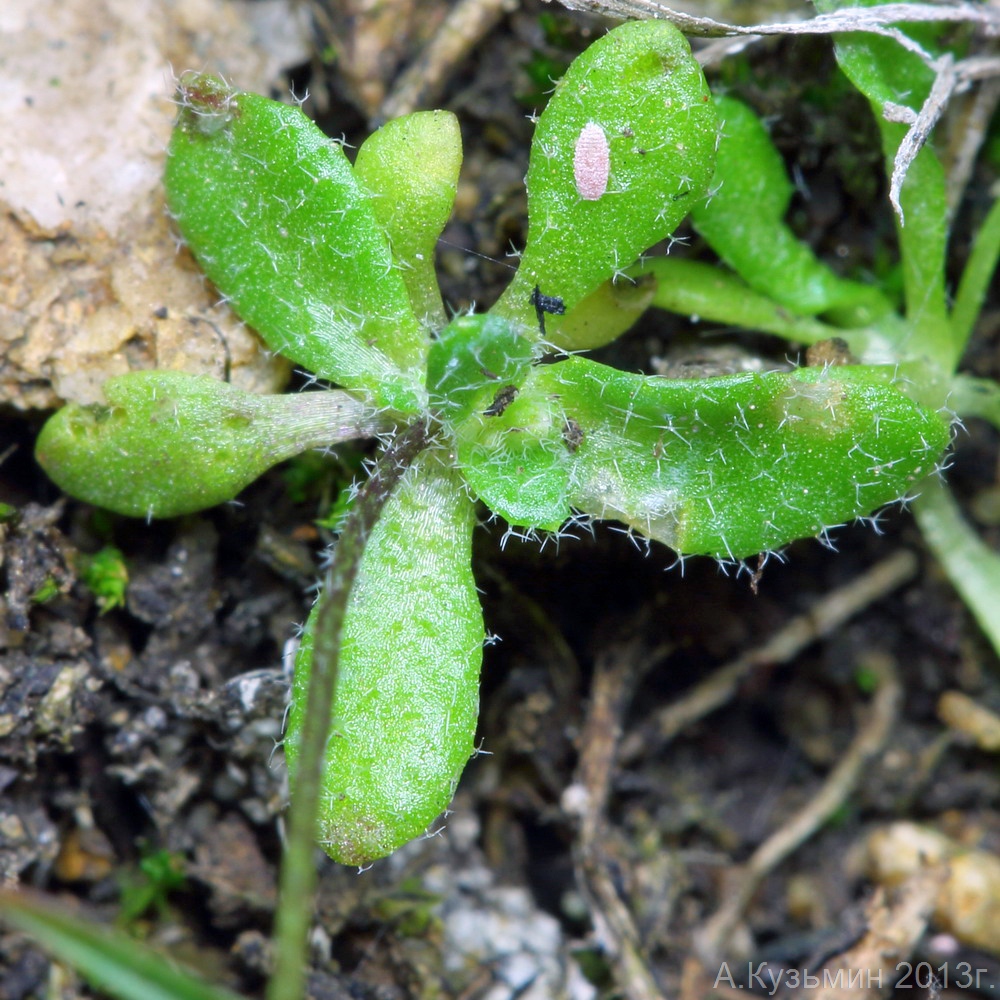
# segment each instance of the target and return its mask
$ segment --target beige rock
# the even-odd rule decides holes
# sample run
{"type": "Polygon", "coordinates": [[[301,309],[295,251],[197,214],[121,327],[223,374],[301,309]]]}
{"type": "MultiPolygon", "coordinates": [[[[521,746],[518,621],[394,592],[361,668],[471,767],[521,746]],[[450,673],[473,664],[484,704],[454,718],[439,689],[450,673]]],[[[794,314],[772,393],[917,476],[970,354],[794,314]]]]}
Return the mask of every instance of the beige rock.
{"type": "Polygon", "coordinates": [[[932,828],[909,822],[898,822],[872,832],[866,843],[866,871],[874,880],[889,887],[897,886],[920,871],[932,868],[943,870],[944,876],[934,907],[933,922],[939,929],[949,932],[964,943],[1000,955],[1000,857],[989,851],[967,848],[932,828]]]}
{"type": "Polygon", "coordinates": [[[191,67],[217,70],[241,87],[266,92],[279,67],[258,44],[243,5],[209,0],[5,0],[0,6],[0,402],[24,409],[54,407],[64,400],[99,401],[104,379],[132,369],[161,367],[222,375],[230,367],[233,382],[252,391],[275,391],[287,377],[287,365],[269,356],[258,341],[218,299],[186,252],[180,251],[166,215],[161,182],[164,154],[172,122],[173,72],[191,67]]]}

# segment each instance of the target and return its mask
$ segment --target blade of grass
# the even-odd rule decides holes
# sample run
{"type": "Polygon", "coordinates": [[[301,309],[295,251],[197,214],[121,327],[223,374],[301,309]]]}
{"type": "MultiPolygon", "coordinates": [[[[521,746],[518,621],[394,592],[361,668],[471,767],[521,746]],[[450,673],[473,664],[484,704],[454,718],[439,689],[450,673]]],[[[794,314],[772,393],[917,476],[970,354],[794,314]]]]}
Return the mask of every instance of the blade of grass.
{"type": "Polygon", "coordinates": [[[0,914],[7,923],[29,934],[61,961],[79,971],[93,986],[121,1000],[241,1000],[238,994],[206,983],[128,935],[77,916],[27,893],[0,893],[0,914]]]}

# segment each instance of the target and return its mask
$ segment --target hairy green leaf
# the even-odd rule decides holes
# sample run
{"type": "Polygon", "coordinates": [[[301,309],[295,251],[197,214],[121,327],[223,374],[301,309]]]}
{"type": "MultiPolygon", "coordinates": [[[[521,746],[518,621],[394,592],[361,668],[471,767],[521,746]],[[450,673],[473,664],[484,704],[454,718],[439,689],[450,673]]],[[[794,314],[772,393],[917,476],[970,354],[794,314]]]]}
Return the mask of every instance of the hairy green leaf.
{"type": "Polygon", "coordinates": [[[432,407],[450,424],[463,419],[476,410],[485,411],[492,407],[499,408],[506,393],[517,389],[524,380],[535,351],[533,343],[516,334],[511,324],[499,316],[491,314],[458,316],[440,332],[431,345],[428,360],[427,390],[432,407]]]}
{"type": "Polygon", "coordinates": [[[673,380],[628,374],[578,357],[540,369],[532,390],[558,401],[563,420],[577,428],[578,445],[572,454],[571,505],[596,517],[616,519],[683,554],[706,554],[730,560],[778,548],[797,538],[822,534],[826,529],[864,515],[906,494],[934,469],[949,440],[949,420],[913,401],[895,385],[893,368],[855,366],[799,368],[789,372],[747,373],[703,379],[673,380]]]}
{"type": "Polygon", "coordinates": [[[570,516],[569,491],[570,448],[565,437],[566,427],[558,408],[536,386],[539,373],[549,366],[531,372],[522,389],[502,407],[474,413],[454,429],[457,461],[473,491],[490,509],[513,525],[554,531],[570,516]]]}
{"type": "MultiPolygon", "coordinates": [[[[426,450],[408,471],[385,507],[364,552],[358,578],[351,592],[344,629],[320,807],[318,840],[331,857],[343,863],[363,864],[387,854],[422,832],[448,805],[473,746],[478,707],[478,685],[483,635],[482,615],[470,564],[474,508],[454,473],[441,466],[438,453],[426,450]]],[[[295,682],[285,746],[293,783],[311,659],[311,624],[307,626],[296,662],[295,682]]]]}
{"type": "MultiPolygon", "coordinates": [[[[632,264],[641,253],[670,233],[702,195],[712,174],[718,121],[703,75],[684,37],[668,22],[654,20],[625,23],[596,41],[576,59],[559,82],[536,127],[527,176],[529,228],[526,245],[516,277],[494,309],[537,333],[533,291],[560,298],[568,311],[604,281],[632,264]]],[[[547,329],[558,330],[559,315],[546,318],[547,329]]]]}
{"type": "Polygon", "coordinates": [[[245,321],[259,332],[269,347],[320,375],[407,414],[420,410],[426,336],[412,310],[406,288],[368,194],[359,185],[339,143],[324,135],[299,109],[235,90],[213,76],[191,74],[183,76],[178,91],[179,115],[168,152],[165,176],[168,204],[180,230],[205,271],[245,321]]]}
{"type": "Polygon", "coordinates": [[[104,384],[105,405],[67,404],[47,421],[36,442],[36,458],[53,480],[68,493],[93,504],[134,517],[173,517],[228,501],[272,465],[304,450],[371,433],[378,426],[362,405],[339,391],[265,396],[246,392],[215,378],[171,371],[144,371],[114,377],[104,384]]]}

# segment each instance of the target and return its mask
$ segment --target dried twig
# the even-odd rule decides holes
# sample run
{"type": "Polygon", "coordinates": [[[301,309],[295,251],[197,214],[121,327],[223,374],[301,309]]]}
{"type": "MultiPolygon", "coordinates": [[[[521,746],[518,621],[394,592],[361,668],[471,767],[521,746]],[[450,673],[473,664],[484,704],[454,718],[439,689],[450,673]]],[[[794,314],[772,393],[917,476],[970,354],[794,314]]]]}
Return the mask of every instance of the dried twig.
{"type": "Polygon", "coordinates": [[[419,56],[397,79],[380,107],[379,118],[384,121],[391,120],[433,102],[451,71],[493,27],[504,13],[516,9],[519,0],[459,0],[419,56]]]}
{"type": "Polygon", "coordinates": [[[867,930],[863,938],[853,947],[826,964],[822,984],[818,990],[802,991],[800,995],[815,1000],[879,1000],[898,974],[898,964],[909,956],[925,931],[946,874],[946,869],[940,866],[926,868],[916,873],[893,893],[878,889],[867,907],[865,915],[867,930]]]}
{"type": "Polygon", "coordinates": [[[917,558],[905,549],[890,556],[850,583],[825,595],[807,612],[792,619],[768,641],[717,670],[682,698],[663,709],[623,741],[619,757],[624,763],[661,748],[687,727],[722,706],[734,696],[741,682],[757,667],[788,662],[810,644],[840,627],[848,620],[913,577],[917,568],[917,558]]]}
{"type": "Polygon", "coordinates": [[[751,35],[824,34],[861,31],[889,33],[893,24],[904,23],[954,21],[981,25],[989,33],[1000,34],[1000,9],[994,6],[968,2],[942,3],[891,3],[876,7],[853,7],[803,20],[746,26],[732,24],[675,10],[657,0],[559,0],[568,9],[630,19],[668,19],[685,33],[705,37],[751,35]]]}
{"type": "Polygon", "coordinates": [[[846,752],[815,795],[781,827],[759,845],[740,873],[738,884],[727,895],[721,907],[695,935],[697,949],[704,961],[711,962],[719,957],[761,881],[785,858],[816,832],[843,803],[855,788],[867,764],[883,749],[897,717],[902,697],[902,687],[891,658],[873,658],[870,664],[878,672],[880,682],[867,719],[860,729],[846,752]]]}
{"type": "Polygon", "coordinates": [[[605,812],[625,713],[639,678],[665,654],[666,643],[650,648],[642,636],[649,630],[649,615],[643,615],[630,627],[628,640],[612,644],[597,660],[589,710],[580,743],[581,751],[575,782],[563,794],[563,807],[578,822],[578,835],[573,853],[579,888],[588,900],[598,942],[613,960],[622,994],[630,1000],[662,1000],[663,996],[643,955],[639,935],[627,905],[615,885],[621,880],[620,864],[616,869],[606,851],[605,812]]]}
{"type": "Polygon", "coordinates": [[[968,88],[973,81],[1000,76],[1000,58],[977,57],[955,62],[950,54],[946,54],[930,64],[935,71],[935,79],[930,92],[918,113],[907,107],[887,102],[882,112],[887,120],[904,122],[910,126],[895,155],[890,188],[890,200],[903,225],[904,215],[900,200],[901,190],[907,173],[913,161],[923,147],[952,97],[968,88]]]}

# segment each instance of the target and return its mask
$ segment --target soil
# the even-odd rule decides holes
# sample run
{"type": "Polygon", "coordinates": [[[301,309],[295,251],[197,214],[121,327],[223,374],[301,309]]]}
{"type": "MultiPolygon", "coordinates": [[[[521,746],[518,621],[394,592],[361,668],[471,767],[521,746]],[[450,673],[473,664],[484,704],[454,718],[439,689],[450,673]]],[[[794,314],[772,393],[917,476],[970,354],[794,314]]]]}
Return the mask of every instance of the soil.
{"type": "MultiPolygon", "coordinates": [[[[979,902],[945,901],[941,881],[927,883],[913,842],[927,826],[977,854],[986,884],[1000,855],[1000,776],[994,751],[978,748],[939,717],[944,692],[967,694],[985,708],[1000,709],[998,659],[927,552],[907,511],[891,509],[878,525],[838,529],[833,550],[809,539],[742,573],[641,546],[609,524],[544,546],[504,538],[505,526],[487,521],[477,535],[475,565],[490,634],[483,671],[480,747],[439,830],[360,874],[318,857],[322,875],[308,995],[317,998],[705,997],[768,994],[779,972],[836,970],[875,941],[896,941],[892,967],[952,971],[949,986],[895,990],[909,998],[991,996],[1000,986],[1000,882],[983,891],[977,932],[966,918],[979,902]],[[851,761],[834,806],[770,865],[759,855],[851,761]],[[718,704],[666,734],[662,715],[715,677],[718,704]],[[872,836],[915,863],[880,889],[872,836]],[[872,584],[853,612],[824,630],[820,623],[839,598],[872,584]],[[856,741],[879,726],[876,745],[858,761],[856,741]],[[803,637],[784,653],[771,640],[792,628],[803,637]],[[727,687],[716,671],[750,655],[727,687]],[[956,987],[961,963],[982,974],[956,987]]],[[[6,883],[42,890],[99,921],[122,924],[217,982],[258,997],[267,971],[286,789],[278,751],[288,683],[287,644],[306,615],[326,534],[316,526],[337,484],[365,450],[347,448],[303,479],[281,466],[251,486],[235,503],[176,521],[146,524],[105,514],[60,495],[32,460],[33,441],[46,414],[9,407],[0,414],[0,501],[14,508],[0,524],[0,867],[6,883]],[[80,578],[81,557],[111,543],[123,552],[129,580],[124,605],[104,611],[80,578]]],[[[439,249],[444,296],[454,309],[491,303],[510,275],[504,252],[524,238],[523,178],[540,73],[566,63],[602,23],[528,1],[499,20],[449,72],[434,102],[459,114],[467,153],[457,208],[439,249]]],[[[892,228],[861,103],[823,112],[816,97],[835,72],[825,40],[762,43],[710,75],[771,116],[775,137],[802,182],[792,221],[817,249],[858,271],[883,269],[892,228]]],[[[649,319],[603,356],[633,371],[736,344],[764,359],[784,360],[788,345],[764,338],[741,338],[662,315],[649,319]]],[[[18,933],[0,936],[0,1000],[97,996],[18,933]]],[[[957,443],[949,480],[997,546],[997,434],[971,423],[957,443]]],[[[326,98],[310,106],[329,130],[357,144],[372,108],[318,58],[287,69],[286,84],[326,98]]],[[[1000,377],[997,300],[987,304],[967,365],[978,374],[1000,377]]],[[[980,166],[957,219],[955,274],[993,177],[980,166]]],[[[878,996],[879,992],[818,992],[801,995],[878,996]]]]}

